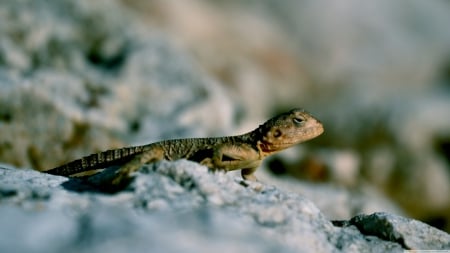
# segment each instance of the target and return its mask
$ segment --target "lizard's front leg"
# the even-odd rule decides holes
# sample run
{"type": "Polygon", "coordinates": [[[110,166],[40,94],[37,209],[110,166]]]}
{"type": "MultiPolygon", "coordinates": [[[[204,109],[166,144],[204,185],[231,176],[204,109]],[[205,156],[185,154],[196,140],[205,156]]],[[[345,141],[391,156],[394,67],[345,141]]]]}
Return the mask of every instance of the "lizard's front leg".
{"type": "Polygon", "coordinates": [[[260,164],[262,159],[258,151],[253,148],[249,145],[222,144],[222,145],[215,147],[212,157],[206,158],[199,163],[206,166],[212,170],[218,169],[228,171],[242,169],[241,174],[243,178],[252,181],[256,181],[256,178],[253,174],[260,164]]]}

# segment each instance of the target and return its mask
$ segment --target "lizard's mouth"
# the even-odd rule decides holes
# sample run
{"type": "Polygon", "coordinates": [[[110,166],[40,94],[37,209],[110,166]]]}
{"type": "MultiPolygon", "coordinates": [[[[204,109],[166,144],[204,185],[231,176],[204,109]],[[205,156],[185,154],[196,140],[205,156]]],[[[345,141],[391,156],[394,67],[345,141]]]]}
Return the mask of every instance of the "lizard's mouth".
{"type": "Polygon", "coordinates": [[[307,128],[299,132],[297,131],[291,135],[286,133],[278,137],[274,138],[263,138],[259,143],[262,151],[268,153],[272,153],[277,152],[290,147],[297,144],[307,141],[316,137],[322,134],[324,131],[322,124],[307,128]]]}
{"type": "Polygon", "coordinates": [[[261,150],[265,152],[270,153],[277,152],[292,146],[296,144],[295,142],[269,143],[265,142],[261,142],[260,145],[261,150]]]}

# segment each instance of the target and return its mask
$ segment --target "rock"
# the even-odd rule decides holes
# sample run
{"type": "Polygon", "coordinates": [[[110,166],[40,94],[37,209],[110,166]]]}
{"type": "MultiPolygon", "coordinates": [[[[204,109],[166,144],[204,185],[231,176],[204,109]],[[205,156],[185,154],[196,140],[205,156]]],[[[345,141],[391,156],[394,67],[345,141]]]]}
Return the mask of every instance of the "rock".
{"type": "Polygon", "coordinates": [[[356,226],[363,233],[369,235],[373,235],[385,240],[394,241],[399,243],[404,247],[408,249],[419,250],[450,250],[450,235],[444,232],[429,226],[419,221],[405,218],[400,216],[391,215],[386,213],[375,213],[370,215],[359,215],[352,218],[349,223],[356,226]]]}
{"type": "Polygon", "coordinates": [[[132,16],[118,1],[65,1],[26,0],[22,1],[0,1],[0,122],[2,134],[0,138],[0,160],[13,164],[43,170],[91,153],[111,148],[134,144],[141,144],[168,138],[216,135],[222,134],[233,125],[233,115],[235,110],[227,93],[194,62],[184,51],[169,40],[165,34],[152,28],[146,27],[132,16]]]}
{"type": "MultiPolygon", "coordinates": [[[[370,216],[358,216],[348,221],[331,223],[312,202],[298,194],[282,190],[274,186],[258,182],[244,182],[230,174],[208,172],[206,167],[184,160],[174,162],[163,162],[144,166],[137,174],[134,181],[124,191],[114,194],[106,194],[90,191],[78,192],[66,187],[69,179],[24,169],[18,170],[6,165],[0,166],[0,252],[7,252],[106,252],[140,251],[165,252],[210,252],[216,250],[228,252],[397,252],[410,248],[429,248],[442,249],[448,247],[450,235],[416,221],[389,214],[374,214],[370,216]],[[378,225],[374,234],[373,224],[382,219],[389,221],[389,225],[378,225]],[[404,243],[396,237],[384,236],[394,233],[402,235],[404,243]],[[423,238],[432,234],[439,236],[432,240],[423,238]]],[[[73,181],[74,184],[84,184],[79,181],[73,181]]]]}

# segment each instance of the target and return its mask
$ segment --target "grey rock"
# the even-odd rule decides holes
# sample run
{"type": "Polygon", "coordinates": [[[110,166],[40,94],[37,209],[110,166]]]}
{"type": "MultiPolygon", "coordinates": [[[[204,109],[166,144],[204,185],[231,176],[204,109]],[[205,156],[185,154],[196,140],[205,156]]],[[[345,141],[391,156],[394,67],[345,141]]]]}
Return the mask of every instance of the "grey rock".
{"type": "Polygon", "coordinates": [[[356,226],[365,234],[378,236],[379,238],[400,243],[404,247],[408,249],[421,250],[450,250],[450,235],[444,232],[429,226],[419,221],[406,218],[385,213],[375,213],[370,215],[359,215],[352,218],[349,223],[356,226]]]}
{"type": "Polygon", "coordinates": [[[117,252],[147,252],[209,252],[213,251],[228,252],[401,252],[406,248],[432,248],[441,249],[447,247],[449,235],[416,221],[389,214],[367,216],[373,218],[331,223],[312,202],[298,194],[281,190],[277,187],[258,182],[245,182],[231,174],[208,172],[205,167],[185,160],[174,162],[163,162],[144,166],[136,175],[135,179],[124,191],[114,194],[106,194],[87,190],[80,192],[68,187],[66,183],[79,184],[83,182],[29,170],[19,170],[3,165],[0,171],[0,251],[5,252],[117,252]],[[373,223],[374,217],[382,217],[386,220],[392,220],[391,226],[378,226],[377,233],[362,227],[373,223]],[[424,240],[423,236],[430,231],[439,236],[440,240],[424,240]],[[396,237],[382,236],[393,232],[403,234],[404,243],[396,237]],[[403,232],[409,229],[410,233],[403,232]]]}
{"type": "Polygon", "coordinates": [[[3,133],[0,137],[0,159],[17,166],[32,167],[40,170],[49,169],[62,163],[96,151],[133,144],[142,144],[162,139],[192,136],[203,136],[224,134],[233,124],[234,107],[229,96],[217,83],[203,71],[187,53],[170,40],[167,35],[153,28],[147,27],[137,20],[117,1],[68,1],[25,0],[21,1],[0,1],[0,122],[3,133]]]}

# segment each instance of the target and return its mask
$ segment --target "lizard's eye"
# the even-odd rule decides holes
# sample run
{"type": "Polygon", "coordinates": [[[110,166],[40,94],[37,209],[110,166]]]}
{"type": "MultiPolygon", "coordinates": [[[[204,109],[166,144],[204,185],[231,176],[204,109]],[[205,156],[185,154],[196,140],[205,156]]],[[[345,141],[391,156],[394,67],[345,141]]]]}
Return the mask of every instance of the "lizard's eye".
{"type": "Polygon", "coordinates": [[[298,125],[303,123],[305,120],[303,118],[295,117],[297,118],[293,118],[293,122],[298,125]]]}

